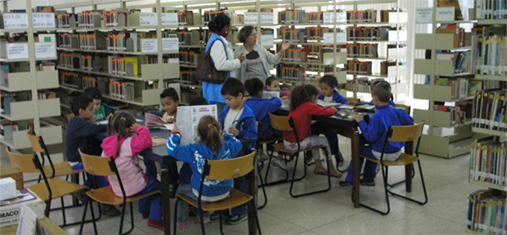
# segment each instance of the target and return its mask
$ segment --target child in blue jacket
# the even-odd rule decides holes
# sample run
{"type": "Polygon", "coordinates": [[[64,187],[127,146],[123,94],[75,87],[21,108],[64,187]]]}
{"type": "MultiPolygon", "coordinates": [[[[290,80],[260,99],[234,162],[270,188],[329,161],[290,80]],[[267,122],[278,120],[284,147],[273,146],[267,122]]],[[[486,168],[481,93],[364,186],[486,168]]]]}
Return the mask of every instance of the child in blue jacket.
{"type": "MultiPolygon", "coordinates": [[[[414,120],[405,111],[391,107],[390,108],[389,102],[391,95],[389,84],[385,83],[377,83],[372,89],[372,93],[373,103],[378,111],[370,117],[368,124],[363,120],[363,116],[359,115],[355,116],[354,120],[358,122],[359,127],[365,138],[370,143],[369,147],[364,145],[360,146],[360,154],[366,155],[372,158],[379,159],[381,155],[382,150],[389,126],[395,126],[412,125],[414,120]]],[[[403,142],[388,142],[386,146],[384,157],[384,161],[393,161],[399,158],[402,152],[401,149],[406,144],[403,142]]],[[[364,169],[363,180],[360,180],[360,184],[366,186],[375,186],[374,179],[376,175],[377,164],[370,161],[366,161],[364,169]]],[[[352,161],[349,166],[349,170],[345,181],[340,182],[341,187],[352,187],[352,161]]],[[[360,165],[362,166],[364,159],[360,158],[360,165]]]]}
{"type": "MultiPolygon", "coordinates": [[[[197,129],[200,138],[200,142],[195,144],[189,144],[185,146],[180,146],[181,135],[176,125],[174,127],[166,145],[168,154],[179,160],[189,164],[192,171],[192,176],[190,184],[181,184],[177,192],[186,194],[192,198],[197,199],[199,192],[204,164],[205,160],[224,160],[233,158],[238,154],[241,149],[241,143],[233,135],[228,133],[220,134],[221,130],[219,125],[215,118],[211,116],[205,116],[200,119],[197,129]]],[[[207,202],[219,201],[228,197],[230,189],[233,184],[233,179],[229,180],[205,180],[202,195],[202,201],[207,202]]],[[[177,227],[183,230],[187,229],[188,209],[188,204],[181,200],[177,213],[177,227]]],[[[203,221],[209,221],[209,213],[204,212],[203,221]]]]}

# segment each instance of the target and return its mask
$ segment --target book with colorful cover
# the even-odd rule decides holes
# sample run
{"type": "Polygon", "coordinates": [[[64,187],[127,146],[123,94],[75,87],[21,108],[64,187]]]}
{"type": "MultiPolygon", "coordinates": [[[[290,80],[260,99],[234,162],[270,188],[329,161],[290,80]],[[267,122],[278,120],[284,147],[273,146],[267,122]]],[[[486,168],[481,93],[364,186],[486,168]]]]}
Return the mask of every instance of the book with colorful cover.
{"type": "Polygon", "coordinates": [[[166,126],[167,124],[171,124],[171,123],[156,115],[151,113],[145,113],[145,125],[148,127],[157,127],[166,126]]]}

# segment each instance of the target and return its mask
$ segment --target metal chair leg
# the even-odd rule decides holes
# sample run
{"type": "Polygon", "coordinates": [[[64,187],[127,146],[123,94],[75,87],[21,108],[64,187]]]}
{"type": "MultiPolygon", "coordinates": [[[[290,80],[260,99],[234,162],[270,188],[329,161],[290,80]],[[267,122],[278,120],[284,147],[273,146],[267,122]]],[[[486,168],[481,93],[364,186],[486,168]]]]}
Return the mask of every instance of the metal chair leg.
{"type": "MultiPolygon", "coordinates": [[[[389,214],[390,210],[390,205],[388,191],[387,186],[387,182],[386,171],[383,165],[381,165],[382,175],[384,190],[387,206],[387,211],[385,211],[385,212],[369,206],[362,203],[360,203],[360,205],[366,208],[379,213],[383,215],[385,215],[389,214]]],[[[365,160],[367,160],[366,158],[365,160]]]]}
{"type": "Polygon", "coordinates": [[[224,235],[223,228],[222,213],[220,210],[219,215],[219,223],[220,223],[219,225],[220,229],[220,233],[223,235],[224,235]]]}
{"type": "Polygon", "coordinates": [[[120,220],[119,235],[122,235],[122,231],[124,220],[125,211],[126,207],[125,203],[123,203],[122,211],[121,215],[120,220]]]}
{"type": "Polygon", "coordinates": [[[262,190],[264,197],[264,201],[263,205],[258,207],[257,210],[263,209],[266,205],[268,200],[265,188],[264,180],[263,182],[262,176],[260,172],[260,169],[258,169],[259,179],[261,183],[262,190]]]}
{"type": "Polygon", "coordinates": [[[201,227],[202,233],[204,235],[205,233],[205,228],[203,219],[204,215],[203,217],[203,212],[200,208],[199,210],[199,214],[201,227]]]}
{"type": "Polygon", "coordinates": [[[177,215],[178,207],[180,200],[177,196],[176,198],[174,211],[173,224],[173,234],[176,235],[176,234],[177,228],[176,230],[177,224],[177,215]]]}
{"type": "MultiPolygon", "coordinates": [[[[330,166],[327,167],[328,186],[326,189],[318,190],[306,193],[300,194],[294,194],[293,191],[294,178],[297,167],[298,157],[296,159],[294,170],[293,179],[291,182],[290,191],[290,195],[295,198],[305,196],[321,193],[329,191],[331,188],[330,170],[330,166]]],[[[304,164],[304,175],[301,179],[305,177],[307,172],[307,164],[304,164]]],[[[329,157],[327,153],[326,156],[326,162],[329,162],[329,157]]]]}
{"type": "MultiPolygon", "coordinates": [[[[83,213],[80,227],[79,234],[80,235],[82,234],[83,227],[84,225],[84,221],[85,219],[88,206],[88,203],[91,203],[90,200],[86,202],[85,205],[83,213]]],[[[94,223],[96,222],[94,221],[93,221],[94,223]]],[[[92,218],[93,220],[93,217],[92,218]]]]}
{"type": "Polygon", "coordinates": [[[92,216],[93,226],[95,235],[97,235],[98,234],[97,230],[95,217],[92,204],[92,201],[89,201],[90,208],[92,216]]]}
{"type": "MultiPolygon", "coordinates": [[[[391,184],[388,183],[387,185],[392,188],[399,185],[403,183],[405,183],[406,180],[401,180],[401,181],[391,184]]],[[[412,165],[412,179],[415,178],[415,170],[413,166],[413,163],[412,165]]],[[[387,173],[386,173],[388,177],[388,172],[389,171],[386,171],[387,173]]]]}
{"type": "Polygon", "coordinates": [[[404,196],[393,192],[389,190],[387,191],[392,195],[397,196],[405,199],[419,204],[422,205],[426,204],[428,201],[428,199],[425,184],[423,176],[422,169],[420,163],[420,161],[418,161],[418,165],[421,178],[423,188],[424,196],[425,197],[424,201],[420,201],[404,196]]]}

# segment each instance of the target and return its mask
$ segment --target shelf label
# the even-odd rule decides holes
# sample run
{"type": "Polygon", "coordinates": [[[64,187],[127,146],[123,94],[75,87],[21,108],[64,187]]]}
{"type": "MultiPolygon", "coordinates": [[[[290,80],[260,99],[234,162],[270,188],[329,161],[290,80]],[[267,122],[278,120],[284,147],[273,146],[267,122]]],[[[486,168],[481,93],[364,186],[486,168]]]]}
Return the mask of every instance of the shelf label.
{"type": "Polygon", "coordinates": [[[35,55],[36,59],[49,58],[56,58],[56,52],[55,43],[53,42],[38,42],[40,43],[35,43],[35,55]]]}
{"type": "Polygon", "coordinates": [[[179,51],[179,38],[175,37],[171,38],[162,38],[162,50],[165,51],[179,51]]]}
{"type": "Polygon", "coordinates": [[[346,43],[347,41],[347,36],[346,32],[342,32],[340,33],[336,33],[336,43],[346,43]]]}
{"type": "Polygon", "coordinates": [[[248,12],[244,13],[244,24],[258,24],[258,13],[252,12],[248,12]]]}
{"type": "Polygon", "coordinates": [[[158,24],[158,22],[157,13],[141,13],[139,14],[140,26],[157,26],[158,24]]]}
{"type": "Polygon", "coordinates": [[[26,13],[4,13],[3,16],[4,29],[24,29],[28,28],[28,18],[26,13]]]}
{"type": "Polygon", "coordinates": [[[260,15],[260,20],[262,24],[273,24],[274,21],[273,12],[261,12],[260,15]]]}
{"type": "Polygon", "coordinates": [[[334,38],[333,33],[323,33],[323,43],[326,44],[333,44],[334,42],[334,38]]]}
{"type": "Polygon", "coordinates": [[[339,23],[346,23],[347,21],[346,16],[346,12],[337,12],[336,15],[336,22],[339,23]]]}
{"type": "Polygon", "coordinates": [[[55,26],[55,17],[54,13],[32,13],[32,22],[33,28],[54,28],[55,26]]]}
{"type": "Polygon", "coordinates": [[[416,23],[432,23],[433,17],[433,10],[430,6],[430,8],[417,8],[416,11],[416,23]]]}
{"type": "Polygon", "coordinates": [[[332,24],[334,19],[333,18],[333,13],[329,12],[324,12],[323,15],[323,23],[328,23],[332,24]]]}
{"type": "Polygon", "coordinates": [[[273,35],[261,35],[261,46],[273,46],[274,42],[273,41],[273,35]]]}
{"type": "Polygon", "coordinates": [[[157,53],[158,51],[158,44],[157,39],[142,39],[141,42],[141,51],[144,53],[157,53]]]}
{"type": "Polygon", "coordinates": [[[454,21],[455,19],[455,7],[437,7],[436,14],[436,21],[454,21]]]}
{"type": "Polygon", "coordinates": [[[389,12],[389,23],[406,23],[407,21],[408,16],[407,12],[389,12]],[[398,19],[399,16],[399,21],[398,19]]]}
{"type": "Polygon", "coordinates": [[[7,59],[27,59],[28,57],[28,44],[26,43],[8,43],[7,46],[7,59]]]}
{"type": "Polygon", "coordinates": [[[161,13],[161,24],[164,25],[178,25],[178,18],[177,13],[161,13]]]}

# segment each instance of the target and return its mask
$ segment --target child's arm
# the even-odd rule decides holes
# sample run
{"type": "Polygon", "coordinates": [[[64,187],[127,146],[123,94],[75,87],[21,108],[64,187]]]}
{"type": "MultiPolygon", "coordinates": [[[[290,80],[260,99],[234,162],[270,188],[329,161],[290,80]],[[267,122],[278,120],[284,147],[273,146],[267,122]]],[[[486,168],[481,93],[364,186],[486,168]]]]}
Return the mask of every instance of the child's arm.
{"type": "Polygon", "coordinates": [[[189,157],[193,156],[193,154],[191,150],[190,145],[182,146],[180,146],[181,136],[182,135],[178,132],[173,131],[171,135],[168,138],[167,144],[166,145],[166,149],[169,155],[173,157],[178,160],[186,162],[190,162],[191,158],[189,157]]]}
{"type": "Polygon", "coordinates": [[[224,144],[231,154],[231,156],[235,157],[239,152],[242,148],[242,145],[240,141],[234,137],[234,135],[227,133],[223,133],[223,140],[224,144]]]}
{"type": "Polygon", "coordinates": [[[412,125],[414,124],[414,120],[413,118],[403,111],[399,113],[401,113],[401,114],[399,118],[400,118],[400,121],[402,125],[412,125]]]}
{"type": "Polygon", "coordinates": [[[370,118],[369,124],[368,122],[367,124],[364,120],[358,122],[361,132],[368,142],[373,143],[379,140],[382,135],[384,129],[384,125],[381,118],[370,118]]]}
{"type": "Polygon", "coordinates": [[[273,97],[272,99],[268,101],[268,112],[273,113],[279,109],[282,105],[282,103],[280,99],[276,97],[273,97]]]}
{"type": "Polygon", "coordinates": [[[131,128],[137,135],[138,136],[133,136],[131,142],[131,150],[134,156],[138,154],[142,151],[144,150],[152,147],[152,139],[149,131],[147,127],[143,126],[139,126],[138,124],[134,124],[131,128]]]}
{"type": "Polygon", "coordinates": [[[333,115],[336,111],[336,109],[332,108],[324,108],[314,104],[310,104],[312,105],[309,105],[307,111],[305,111],[309,114],[317,116],[328,116],[333,115]]]}
{"type": "Polygon", "coordinates": [[[243,119],[243,125],[244,129],[240,130],[239,131],[238,135],[236,137],[240,139],[249,140],[256,140],[257,138],[257,131],[255,118],[247,118],[243,119]]]}
{"type": "Polygon", "coordinates": [[[81,119],[80,121],[75,123],[77,125],[75,129],[78,130],[80,130],[73,134],[82,137],[87,137],[92,136],[100,132],[104,132],[107,131],[107,125],[101,125],[93,124],[85,120],[83,120],[81,119]]]}
{"type": "Polygon", "coordinates": [[[348,102],[347,99],[342,96],[341,95],[339,92],[335,90],[334,92],[336,92],[336,95],[335,95],[333,100],[337,103],[346,104],[348,102]]]}

